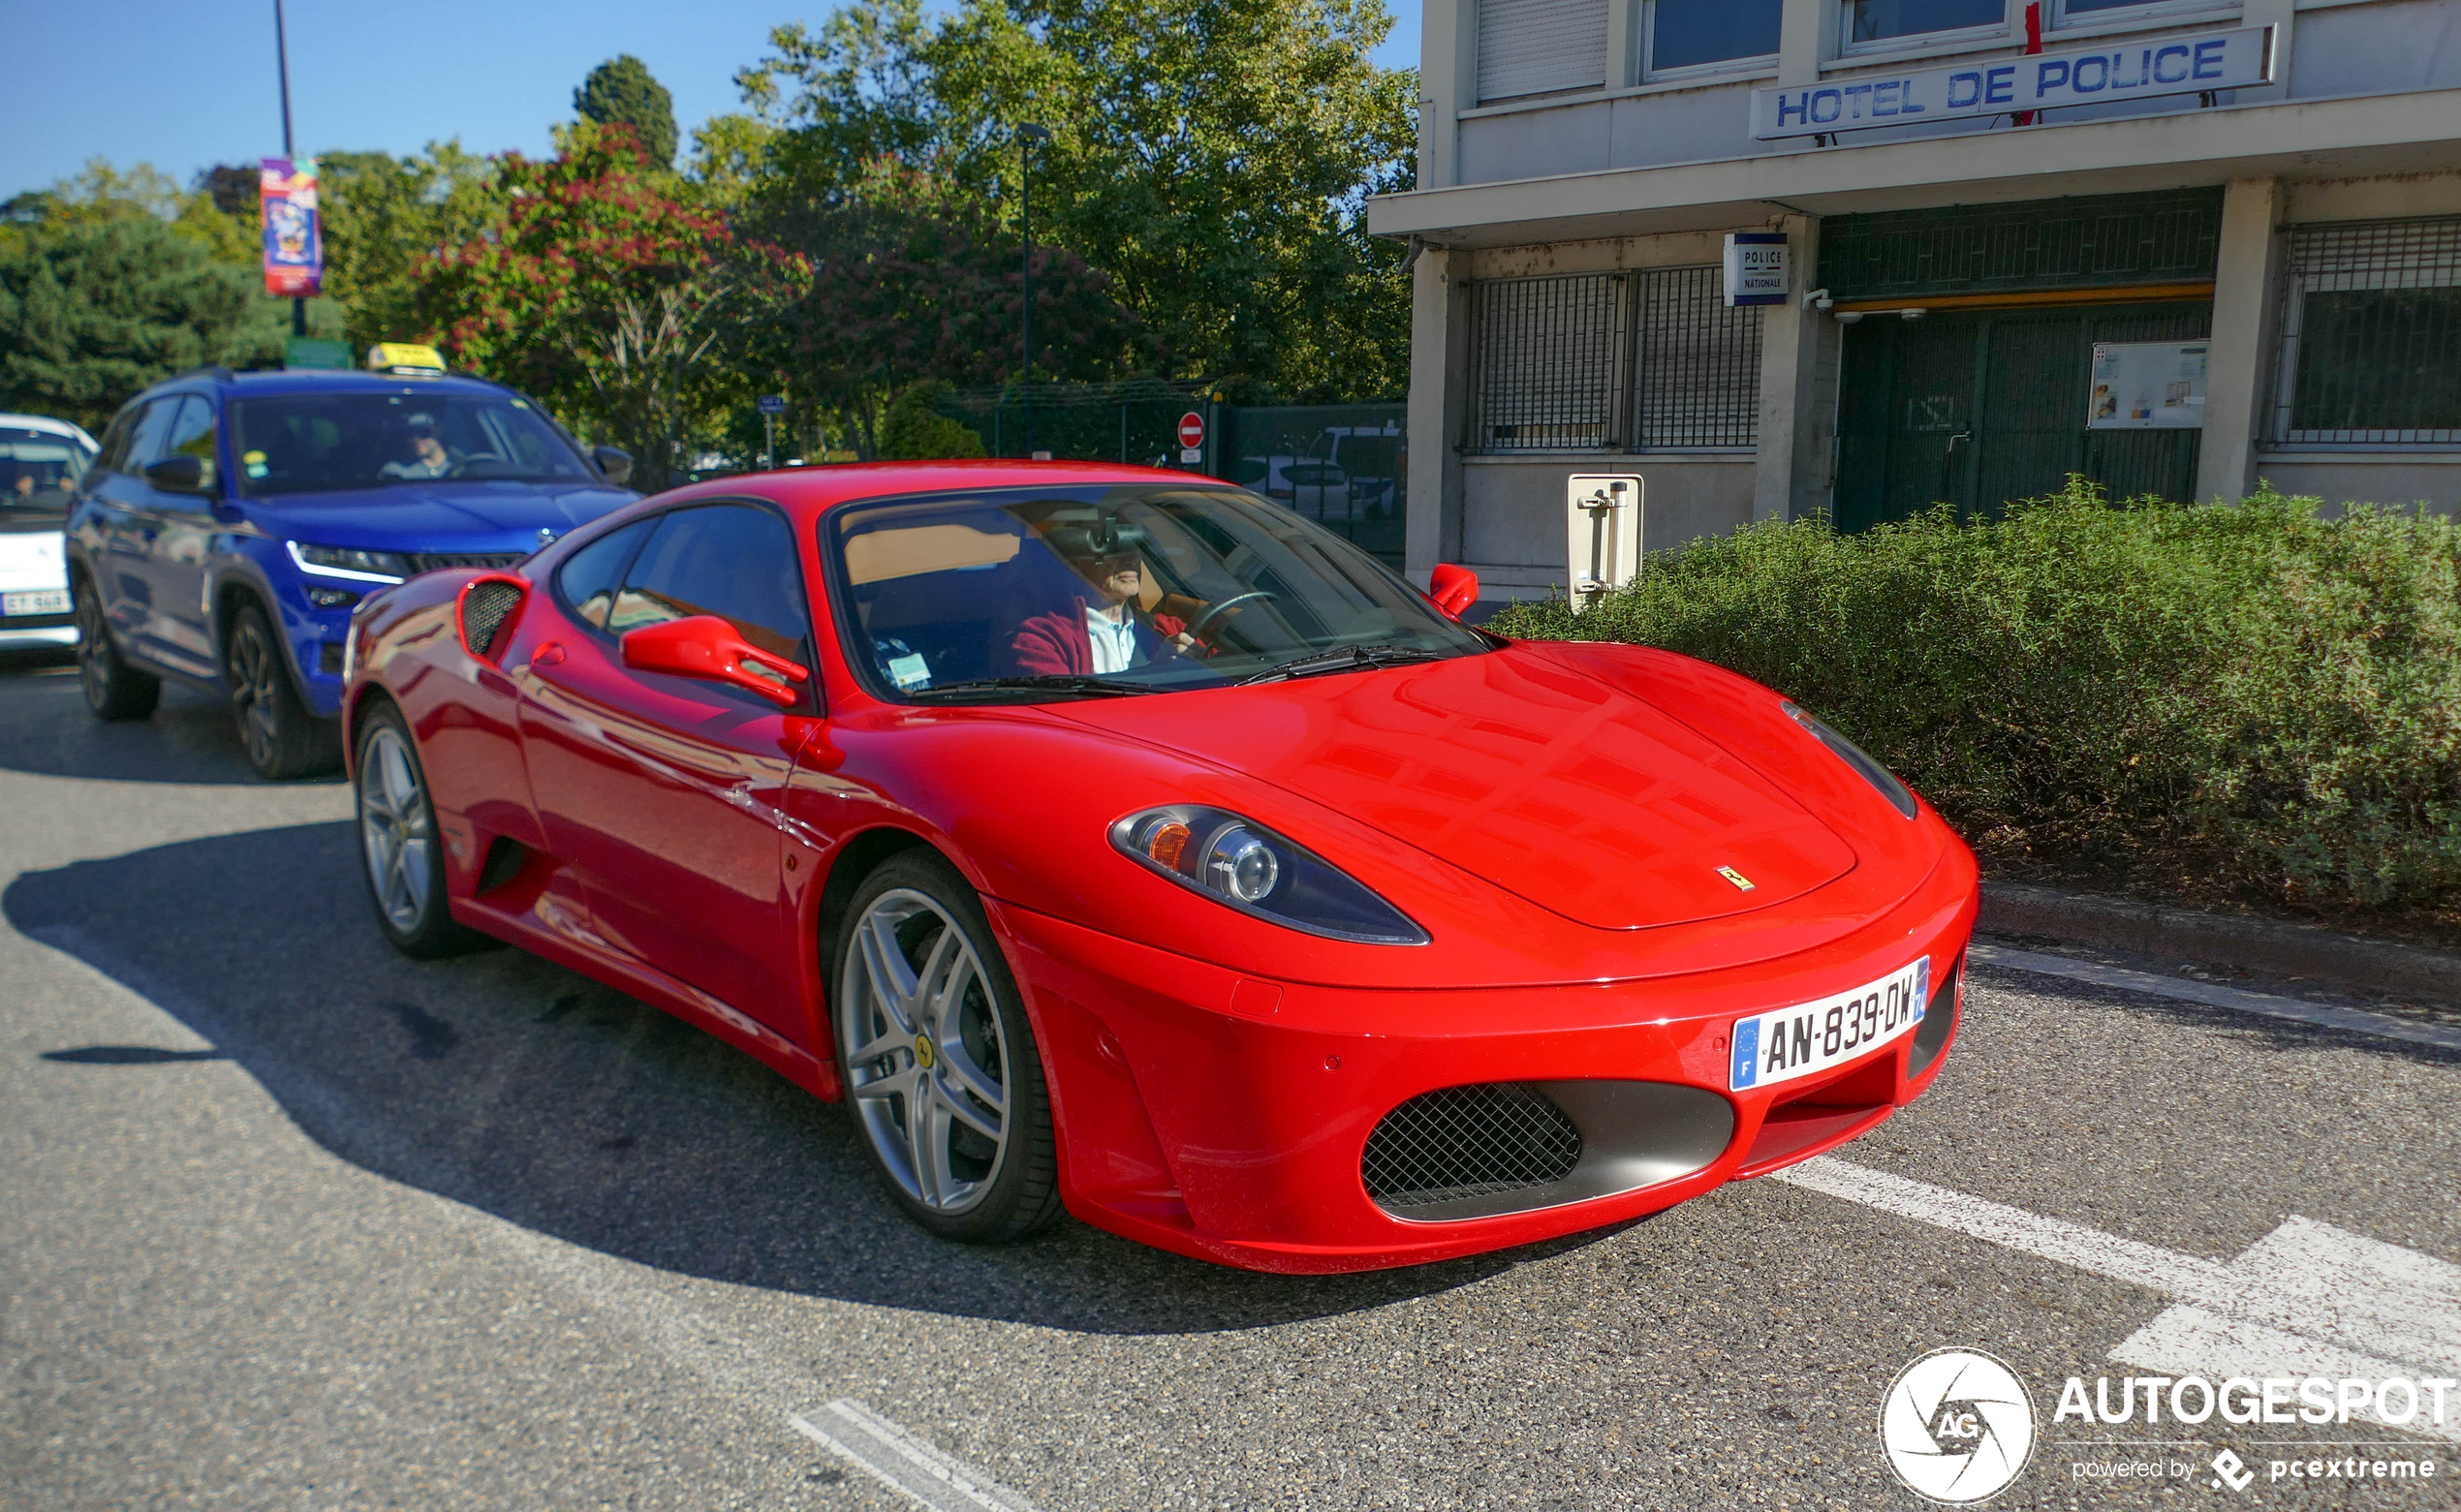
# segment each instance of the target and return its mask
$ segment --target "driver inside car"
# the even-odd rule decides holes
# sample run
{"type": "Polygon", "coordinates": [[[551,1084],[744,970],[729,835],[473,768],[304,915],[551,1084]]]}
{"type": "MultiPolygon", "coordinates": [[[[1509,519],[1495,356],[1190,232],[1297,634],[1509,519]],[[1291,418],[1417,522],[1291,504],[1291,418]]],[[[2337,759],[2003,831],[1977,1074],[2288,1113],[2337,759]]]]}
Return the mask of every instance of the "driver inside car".
{"type": "Polygon", "coordinates": [[[1046,531],[1042,538],[1084,581],[1091,593],[1075,596],[1069,607],[1027,618],[1011,644],[1016,670],[1027,675],[1107,675],[1145,665],[1160,658],[1203,654],[1179,618],[1165,614],[1147,614],[1140,606],[1142,532],[1106,517],[1094,524],[1064,524],[1046,531]]]}
{"type": "Polygon", "coordinates": [[[379,471],[382,478],[398,479],[435,478],[447,476],[453,464],[433,415],[419,411],[406,417],[406,432],[413,453],[412,460],[385,463],[379,471]]]}

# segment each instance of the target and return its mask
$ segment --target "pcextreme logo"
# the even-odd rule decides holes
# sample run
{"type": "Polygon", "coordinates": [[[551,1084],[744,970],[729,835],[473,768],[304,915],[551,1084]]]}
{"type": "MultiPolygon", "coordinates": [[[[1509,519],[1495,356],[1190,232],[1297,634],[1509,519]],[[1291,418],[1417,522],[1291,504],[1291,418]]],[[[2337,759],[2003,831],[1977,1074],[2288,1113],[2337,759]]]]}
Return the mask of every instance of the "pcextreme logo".
{"type": "Polygon", "coordinates": [[[1900,1482],[1917,1495],[1941,1504],[1961,1505],[1983,1501],[2010,1485],[2025,1468],[2036,1442],[2036,1421],[2030,1393],[2005,1363],[1980,1350],[1950,1347],[1928,1352],[1903,1369],[1885,1394],[1877,1426],[1885,1457],[1900,1482]]]}

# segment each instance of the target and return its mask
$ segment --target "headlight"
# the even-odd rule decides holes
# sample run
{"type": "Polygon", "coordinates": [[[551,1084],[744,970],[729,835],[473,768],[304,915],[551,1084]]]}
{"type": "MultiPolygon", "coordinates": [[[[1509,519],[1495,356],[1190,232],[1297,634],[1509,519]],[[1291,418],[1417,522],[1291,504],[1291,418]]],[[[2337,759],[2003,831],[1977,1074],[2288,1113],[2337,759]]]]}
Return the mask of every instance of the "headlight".
{"type": "Polygon", "coordinates": [[[1392,906],[1312,852],[1233,813],[1204,806],[1171,805],[1129,815],[1110,825],[1110,841],[1124,854],[1178,883],[1235,910],[1317,936],[1360,942],[1417,945],[1428,943],[1431,937],[1392,906]]]}
{"type": "Polygon", "coordinates": [[[401,553],[308,545],[293,541],[286,543],[295,563],[306,573],[366,582],[398,583],[414,573],[411,560],[401,553]]]}
{"type": "Polygon", "coordinates": [[[1837,731],[1790,701],[1782,701],[1784,712],[1859,773],[1910,821],[1917,817],[1917,807],[1913,793],[1883,765],[1837,731]]]}

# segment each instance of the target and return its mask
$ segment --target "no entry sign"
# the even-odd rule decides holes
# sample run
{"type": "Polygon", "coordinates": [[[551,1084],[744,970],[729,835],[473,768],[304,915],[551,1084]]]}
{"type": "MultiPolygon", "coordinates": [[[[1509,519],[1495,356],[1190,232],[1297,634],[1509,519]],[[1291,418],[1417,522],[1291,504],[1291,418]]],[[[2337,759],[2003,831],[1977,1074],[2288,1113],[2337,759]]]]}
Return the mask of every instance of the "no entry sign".
{"type": "Polygon", "coordinates": [[[1182,415],[1177,426],[1177,436],[1182,447],[1191,449],[1201,447],[1205,434],[1205,424],[1202,417],[1194,411],[1182,415]]]}

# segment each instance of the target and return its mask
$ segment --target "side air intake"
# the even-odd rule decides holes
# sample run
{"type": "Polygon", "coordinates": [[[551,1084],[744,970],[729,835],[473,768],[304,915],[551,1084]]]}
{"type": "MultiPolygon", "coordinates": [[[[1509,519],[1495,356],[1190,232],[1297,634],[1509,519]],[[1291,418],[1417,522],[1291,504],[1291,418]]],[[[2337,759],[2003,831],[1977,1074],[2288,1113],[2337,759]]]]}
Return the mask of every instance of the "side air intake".
{"type": "Polygon", "coordinates": [[[495,663],[514,617],[529,586],[519,578],[492,576],[474,580],[463,588],[456,607],[461,641],[472,656],[495,663]]]}

